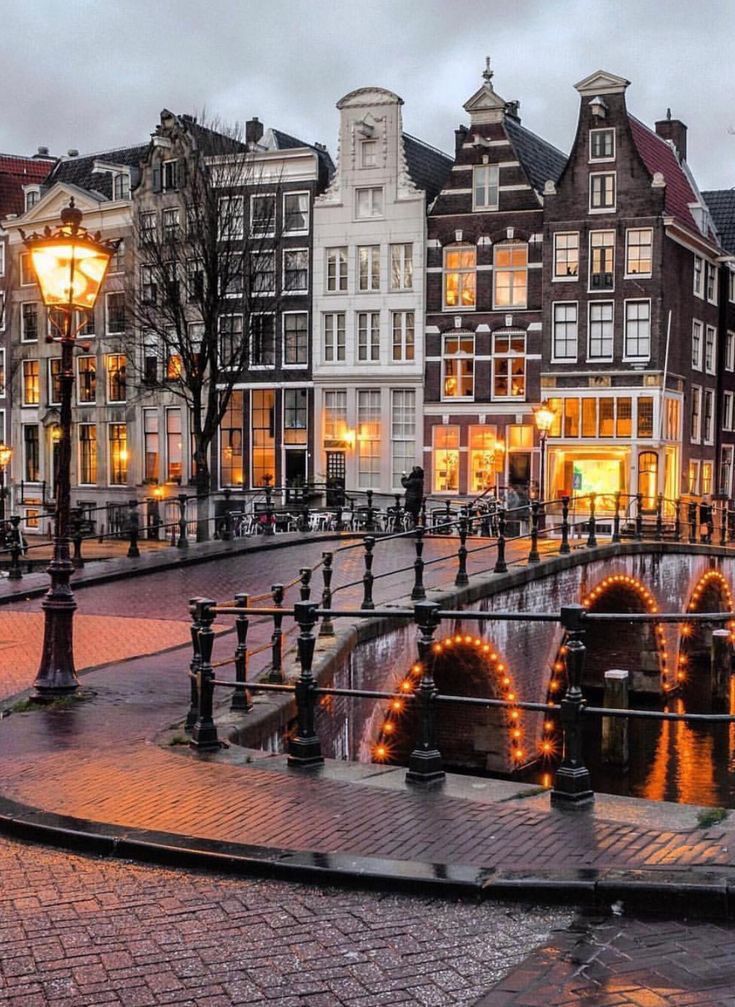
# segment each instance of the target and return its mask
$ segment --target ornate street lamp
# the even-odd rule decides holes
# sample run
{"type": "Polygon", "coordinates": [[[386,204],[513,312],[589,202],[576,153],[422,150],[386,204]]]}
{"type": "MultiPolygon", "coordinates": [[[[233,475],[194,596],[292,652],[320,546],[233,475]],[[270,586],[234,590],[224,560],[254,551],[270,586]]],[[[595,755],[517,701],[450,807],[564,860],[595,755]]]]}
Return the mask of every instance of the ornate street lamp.
{"type": "Polygon", "coordinates": [[[539,434],[540,446],[539,503],[539,519],[538,524],[539,530],[545,530],[545,512],[544,503],[546,494],[545,477],[546,445],[548,436],[557,414],[547,399],[545,400],[533,410],[535,423],[539,434]]]}
{"type": "Polygon", "coordinates": [[[45,614],[44,640],[40,666],[34,685],[38,696],[49,696],[70,692],[78,687],[73,654],[73,619],[76,603],[69,583],[73,568],[69,549],[71,457],[72,396],[74,380],[73,349],[78,331],[74,327],[75,311],[89,312],[93,309],[111,259],[120,241],[103,241],[99,233],[92,235],[82,225],[82,214],[72,200],[61,212],[61,225],[55,229],[46,227],[42,234],[21,235],[28,250],[44,303],[54,316],[59,333],[51,338],[61,344],[61,385],[60,434],[55,479],[55,505],[53,555],[48,571],[52,583],[41,605],[45,614]]]}
{"type": "Polygon", "coordinates": [[[12,447],[0,442],[0,521],[4,522],[5,518],[6,470],[11,460],[13,452],[12,447]]]}

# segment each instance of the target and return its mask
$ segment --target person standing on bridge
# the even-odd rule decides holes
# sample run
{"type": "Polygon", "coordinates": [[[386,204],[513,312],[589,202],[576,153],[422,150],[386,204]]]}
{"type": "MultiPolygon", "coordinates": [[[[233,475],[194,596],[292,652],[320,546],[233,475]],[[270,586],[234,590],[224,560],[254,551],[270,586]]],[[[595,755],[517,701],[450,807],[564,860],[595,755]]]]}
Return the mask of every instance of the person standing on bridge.
{"type": "Polygon", "coordinates": [[[402,485],[405,490],[405,511],[411,515],[414,525],[418,525],[419,521],[419,515],[421,510],[424,491],[424,474],[423,469],[419,466],[414,466],[409,475],[404,472],[401,481],[402,485]]]}

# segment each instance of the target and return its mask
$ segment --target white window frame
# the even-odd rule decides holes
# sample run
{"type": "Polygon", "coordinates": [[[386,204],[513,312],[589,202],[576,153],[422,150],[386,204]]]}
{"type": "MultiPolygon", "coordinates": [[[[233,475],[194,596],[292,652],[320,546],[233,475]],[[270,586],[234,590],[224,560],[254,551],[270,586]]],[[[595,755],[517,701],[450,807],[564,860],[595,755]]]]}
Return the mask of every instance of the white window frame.
{"type": "Polygon", "coordinates": [[[408,461],[415,456],[416,450],[417,424],[416,389],[393,388],[391,392],[390,401],[390,431],[391,439],[390,456],[392,487],[394,491],[401,489],[400,474],[396,466],[396,444],[411,445],[414,447],[404,448],[404,456],[402,460],[406,465],[406,471],[409,471],[408,461]],[[407,426],[406,415],[412,415],[413,421],[413,434],[401,430],[400,436],[396,436],[396,427],[407,426]],[[396,417],[398,401],[404,404],[400,405],[401,419],[397,422],[396,417]],[[410,403],[408,409],[406,403],[410,403]]]}
{"type": "Polygon", "coordinates": [[[442,337],[441,382],[440,398],[442,402],[466,402],[475,401],[476,395],[476,337],[474,333],[463,331],[445,332],[442,337]],[[450,359],[472,361],[472,395],[468,396],[455,395],[450,397],[445,394],[446,372],[446,362],[450,359]],[[472,339],[472,354],[460,352],[448,354],[445,348],[447,339],[457,338],[460,342],[464,339],[472,339]]]}
{"type": "Polygon", "coordinates": [[[731,391],[724,391],[723,396],[722,423],[722,430],[728,432],[733,431],[733,408],[735,401],[735,394],[731,391]]]}
{"type": "Polygon", "coordinates": [[[273,192],[267,192],[251,194],[249,205],[249,235],[256,237],[272,237],[276,234],[277,200],[277,194],[274,190],[273,192]],[[270,223],[271,230],[263,231],[254,229],[254,214],[253,209],[256,200],[261,200],[263,199],[271,199],[273,203],[273,214],[270,223]]]}
{"type": "Polygon", "coordinates": [[[325,294],[335,294],[346,293],[348,289],[348,246],[333,246],[325,249],[325,294]],[[334,287],[330,287],[330,260],[334,260],[334,287]]]}
{"type": "Polygon", "coordinates": [[[232,241],[243,240],[245,224],[244,218],[245,208],[243,195],[232,194],[218,197],[218,238],[222,241],[232,241]],[[224,230],[221,210],[222,204],[239,205],[239,213],[228,210],[229,217],[227,231],[224,230]]]}
{"type": "Polygon", "coordinates": [[[369,169],[378,167],[378,140],[368,137],[360,142],[360,168],[365,169],[369,169]]]}
{"type": "Polygon", "coordinates": [[[0,277],[5,275],[6,246],[6,242],[0,238],[0,277]]]}
{"type": "MultiPolygon", "coordinates": [[[[552,302],[551,321],[551,363],[575,363],[578,361],[579,347],[579,306],[577,301],[560,301],[556,302],[552,302]],[[573,356],[558,356],[557,351],[556,330],[557,320],[556,316],[557,308],[566,308],[573,307],[575,312],[574,327],[574,340],[575,350],[573,356]]],[[[564,324],[570,324],[568,320],[564,319],[564,324]]]]}
{"type": "Polygon", "coordinates": [[[4,347],[0,347],[0,398],[5,398],[6,396],[7,381],[6,362],[6,351],[4,347]]]}
{"type": "Polygon", "coordinates": [[[177,206],[169,206],[162,209],[162,234],[164,240],[175,240],[179,237],[181,225],[180,216],[180,208],[177,206]]]}
{"type": "MultiPolygon", "coordinates": [[[[577,282],[579,279],[580,265],[580,235],[578,231],[555,231],[553,237],[553,257],[552,282],[577,282]],[[573,236],[576,240],[577,258],[577,273],[571,275],[566,273],[562,274],[557,272],[557,254],[559,250],[558,243],[558,239],[563,237],[565,238],[573,236]]],[[[561,251],[568,251],[568,249],[564,249],[561,251]]]]}
{"type": "Polygon", "coordinates": [[[707,261],[705,271],[706,275],[705,282],[706,298],[709,304],[718,305],[718,267],[707,261]]]}
{"type": "Polygon", "coordinates": [[[443,250],[442,281],[442,310],[457,313],[475,312],[477,308],[477,247],[466,243],[446,246],[443,250]],[[447,256],[458,252],[460,256],[466,252],[471,252],[474,257],[474,265],[470,267],[460,266],[452,270],[447,265],[447,256]],[[464,285],[462,278],[471,274],[474,280],[474,300],[472,305],[461,304],[461,296],[464,285]],[[447,283],[447,277],[451,275],[457,275],[459,279],[457,289],[459,303],[451,305],[446,302],[447,283]]]}
{"type": "Polygon", "coordinates": [[[253,268],[252,273],[251,296],[256,297],[267,296],[271,296],[275,294],[277,290],[277,272],[276,253],[274,249],[254,252],[250,253],[254,267],[257,261],[262,261],[264,257],[269,257],[273,265],[272,271],[260,271],[253,268]],[[254,280],[256,276],[271,276],[272,280],[272,285],[266,288],[256,288],[254,280]]]}
{"type": "Polygon", "coordinates": [[[219,363],[219,367],[223,370],[230,372],[238,370],[237,366],[225,363],[224,359],[221,354],[222,338],[222,324],[225,319],[240,319],[239,334],[241,338],[244,338],[244,330],[245,320],[242,312],[224,312],[218,315],[217,322],[217,354],[219,363]]]}
{"type": "Polygon", "coordinates": [[[322,357],[324,362],[330,364],[346,364],[346,312],[342,311],[322,312],[322,357]],[[327,350],[327,319],[331,319],[333,344],[331,354],[327,350]],[[340,340],[340,318],[341,322],[341,343],[340,340]]]}
{"type": "Polygon", "coordinates": [[[361,186],[355,188],[354,205],[354,220],[382,219],[385,215],[385,194],[383,186],[361,186]],[[369,198],[370,208],[370,212],[366,214],[360,214],[359,209],[360,193],[367,192],[371,194],[369,198]],[[380,193],[379,201],[380,203],[380,211],[376,212],[375,207],[376,203],[375,194],[376,192],[380,193]]]}
{"type": "Polygon", "coordinates": [[[27,212],[33,208],[40,200],[40,185],[29,185],[23,187],[24,197],[24,212],[27,212]],[[28,197],[32,197],[30,201],[28,197]]]}
{"type": "Polygon", "coordinates": [[[38,302],[29,301],[25,301],[20,303],[21,343],[29,344],[33,344],[38,342],[39,331],[40,327],[40,306],[38,302]],[[25,316],[24,309],[26,305],[31,305],[35,306],[36,312],[36,335],[31,338],[26,338],[25,329],[25,316]]]}
{"type": "Polygon", "coordinates": [[[611,163],[616,160],[616,132],[615,127],[609,127],[592,128],[589,130],[588,141],[588,163],[594,164],[611,163]],[[612,154],[601,157],[593,156],[592,147],[593,134],[600,134],[603,133],[608,133],[612,135],[612,154]]]}
{"type": "Polygon", "coordinates": [[[720,484],[717,491],[728,499],[732,498],[733,469],[735,461],[735,447],[731,444],[721,446],[720,455],[720,466],[719,470],[720,478],[720,484]],[[722,472],[727,469],[729,476],[727,484],[722,484],[722,472]]]}
{"type": "Polygon", "coordinates": [[[367,245],[357,245],[356,250],[356,291],[362,294],[379,293],[381,289],[381,246],[375,243],[367,245]],[[365,253],[367,264],[366,277],[366,286],[362,286],[362,265],[363,253],[365,253]]]}
{"type": "Polygon", "coordinates": [[[716,422],[715,409],[715,393],[714,389],[704,387],[702,399],[702,440],[704,445],[711,445],[714,443],[716,422]],[[709,402],[709,409],[706,407],[709,402]]]}
{"type": "Polygon", "coordinates": [[[96,354],[81,354],[76,357],[75,377],[76,391],[76,404],[81,408],[92,407],[98,404],[99,400],[99,371],[96,354]],[[81,374],[82,374],[81,363],[84,360],[94,360],[95,388],[95,399],[82,401],[81,396],[82,387],[81,374]]]}
{"type": "Polygon", "coordinates": [[[705,284],[705,260],[700,256],[694,254],[693,259],[693,295],[704,300],[705,284]]]}
{"type": "MultiPolygon", "coordinates": [[[[624,300],[623,330],[623,362],[638,362],[650,360],[651,354],[652,322],[652,307],[650,298],[630,298],[624,300]],[[646,304],[648,307],[648,334],[647,338],[648,350],[646,354],[635,355],[628,352],[628,325],[630,320],[628,316],[628,307],[633,304],[646,304]]],[[[640,318],[635,320],[640,322],[640,318]]]]}
{"type": "Polygon", "coordinates": [[[689,437],[690,443],[697,444],[701,443],[702,423],[703,391],[702,386],[696,385],[692,385],[691,390],[691,396],[689,416],[689,437]],[[698,402],[697,419],[696,425],[693,424],[695,414],[693,407],[695,400],[698,402]]]}
{"type": "Polygon", "coordinates": [[[496,164],[485,163],[473,166],[472,175],[473,212],[492,212],[499,210],[499,176],[500,166],[496,164]],[[482,202],[477,199],[478,192],[482,192],[483,198],[482,202]],[[485,178],[482,182],[477,180],[484,174],[485,178]],[[490,198],[494,190],[494,201],[490,198]]]}
{"type": "Polygon", "coordinates": [[[529,258],[529,247],[527,242],[504,241],[493,245],[493,266],[492,287],[493,309],[510,313],[522,310],[527,310],[528,304],[529,258]],[[525,273],[525,297],[523,302],[515,301],[507,305],[500,304],[496,301],[497,281],[498,274],[508,272],[511,276],[511,289],[515,292],[515,276],[525,273]],[[497,267],[497,254],[504,249],[516,250],[521,248],[525,248],[526,257],[525,266],[519,266],[497,267]]]}
{"type": "Polygon", "coordinates": [[[731,330],[726,330],[725,362],[725,370],[729,372],[735,372],[735,331],[731,330]]]}
{"type": "Polygon", "coordinates": [[[302,310],[282,311],[281,320],[281,359],[283,369],[294,370],[302,370],[309,367],[310,334],[309,329],[309,315],[308,311],[302,310]],[[305,340],[306,359],[302,362],[290,363],[286,363],[286,318],[290,316],[302,316],[306,319],[305,340]]]}
{"type": "Polygon", "coordinates": [[[624,279],[633,279],[650,278],[652,275],[653,261],[653,228],[626,228],[624,279]],[[649,259],[651,267],[648,272],[629,272],[630,256],[630,238],[632,234],[640,234],[645,232],[650,235],[650,241],[649,245],[650,251],[650,255],[649,259]]]}
{"type": "Polygon", "coordinates": [[[717,370],[717,327],[710,325],[706,325],[704,339],[704,369],[706,374],[715,375],[717,370]],[[711,355],[709,350],[711,346],[711,355]]]}
{"type": "MultiPolygon", "coordinates": [[[[308,247],[297,247],[283,249],[282,258],[282,293],[287,296],[307,294],[309,290],[310,256],[308,247]],[[287,288],[286,283],[286,256],[301,252],[306,257],[305,278],[305,284],[303,287],[291,288],[287,288]]],[[[301,270],[291,272],[303,272],[301,270]]]]}
{"type": "Polygon", "coordinates": [[[414,309],[391,311],[391,350],[390,359],[392,364],[413,364],[416,359],[416,315],[414,309]],[[396,358],[395,351],[397,343],[395,338],[397,331],[400,336],[400,355],[396,358]],[[412,322],[410,326],[412,337],[409,345],[406,334],[409,330],[408,315],[412,316],[412,322]],[[406,356],[410,344],[411,356],[406,356]]]}
{"type": "Polygon", "coordinates": [[[394,291],[402,291],[413,290],[413,242],[399,242],[389,244],[389,259],[388,263],[389,275],[389,290],[394,291]],[[393,270],[394,259],[397,260],[400,284],[394,286],[393,279],[394,275],[393,270]],[[406,269],[408,264],[410,268],[406,269]]]}
{"type": "Polygon", "coordinates": [[[123,404],[127,402],[127,358],[125,353],[119,352],[114,352],[105,354],[105,369],[106,387],[105,389],[107,404],[123,404]],[[109,363],[111,357],[121,357],[125,361],[126,379],[126,397],[122,399],[114,399],[110,397],[111,385],[111,375],[109,363]]]}
{"type": "Polygon", "coordinates": [[[282,206],[283,230],[283,234],[292,236],[297,235],[305,235],[309,233],[311,218],[311,214],[310,195],[309,190],[294,190],[283,193],[282,206]],[[290,229],[287,226],[286,201],[289,197],[306,196],[306,227],[290,229]]]}
{"type": "Polygon", "coordinates": [[[161,161],[161,192],[166,192],[177,191],[178,173],[178,169],[174,167],[172,179],[168,179],[174,184],[166,185],[167,176],[171,171],[170,166],[178,164],[179,158],[170,158],[161,161]]]}
{"type": "Polygon", "coordinates": [[[616,212],[617,206],[617,180],[615,171],[606,171],[604,172],[591,172],[589,176],[589,203],[588,212],[591,214],[603,214],[616,212]],[[611,204],[595,206],[593,202],[594,184],[594,179],[611,177],[613,181],[613,200],[611,204]]]}
{"type": "Polygon", "coordinates": [[[523,402],[527,400],[528,385],[527,362],[527,334],[521,330],[509,331],[500,330],[492,333],[491,399],[492,401],[513,402],[523,402]],[[515,396],[511,394],[512,383],[510,369],[507,374],[509,391],[509,395],[497,395],[495,391],[496,364],[501,361],[508,362],[522,357],[524,363],[523,382],[524,392],[523,396],[515,396]],[[509,349],[507,353],[500,353],[496,348],[496,339],[506,337],[509,341],[514,338],[522,337],[524,342],[524,348],[522,353],[514,352],[509,349]]]}
{"type": "Polygon", "coordinates": [[[735,268],[731,267],[728,270],[728,299],[730,303],[735,303],[735,268]]]}
{"type": "Polygon", "coordinates": [[[615,291],[615,265],[617,246],[615,229],[596,229],[590,231],[588,241],[588,293],[602,293],[606,296],[615,291]],[[612,283],[610,286],[601,286],[597,287],[593,286],[593,275],[600,275],[605,276],[607,271],[601,274],[593,274],[593,247],[597,247],[607,249],[612,249],[612,267],[611,271],[612,283]],[[607,236],[612,236],[612,244],[607,243],[597,246],[593,246],[593,239],[596,235],[607,236]]]}
{"type": "Polygon", "coordinates": [[[360,364],[380,364],[381,334],[381,311],[371,311],[359,311],[355,313],[355,363],[360,364]],[[366,315],[366,342],[365,346],[366,356],[361,358],[360,333],[360,315],[366,315]],[[377,356],[373,355],[376,347],[374,336],[377,331],[377,356]],[[373,324],[377,317],[377,327],[373,324]]]}
{"type": "Polygon", "coordinates": [[[249,317],[250,321],[250,331],[248,335],[249,341],[249,369],[259,371],[269,371],[274,370],[276,366],[277,354],[276,350],[277,344],[276,317],[276,312],[252,312],[249,317]],[[273,319],[273,364],[255,364],[253,356],[254,340],[252,330],[252,323],[255,318],[260,318],[263,317],[269,317],[273,319]]]}
{"type": "MultiPolygon", "coordinates": [[[[356,402],[358,441],[356,446],[357,462],[357,473],[358,489],[379,489],[382,463],[382,452],[385,433],[383,419],[383,396],[380,388],[361,388],[356,390],[356,402]],[[360,436],[361,422],[360,400],[362,395],[369,395],[373,401],[374,396],[378,396],[378,414],[379,436],[377,440],[378,448],[378,468],[377,477],[378,481],[376,485],[361,483],[361,442],[368,441],[372,444],[376,443],[374,439],[360,436]]],[[[374,422],[374,420],[369,420],[365,422],[374,422]]],[[[374,458],[375,454],[369,457],[374,458]]]]}
{"type": "Polygon", "coordinates": [[[691,357],[691,369],[701,372],[703,370],[704,348],[704,323],[697,319],[692,319],[692,326],[691,357]],[[699,332],[698,347],[697,351],[697,342],[695,339],[695,332],[699,332]]]}
{"type": "Polygon", "coordinates": [[[5,321],[5,312],[6,298],[5,291],[0,290],[0,332],[4,331],[6,326],[5,321]]]}
{"type": "Polygon", "coordinates": [[[99,425],[95,422],[85,422],[77,424],[78,433],[77,438],[78,476],[80,486],[97,486],[99,482],[99,439],[97,435],[97,429],[99,425]],[[83,427],[95,427],[95,451],[96,449],[95,470],[96,480],[93,482],[82,482],[83,467],[82,462],[82,440],[81,433],[83,427]]]}
{"type": "Polygon", "coordinates": [[[107,487],[122,487],[128,485],[128,481],[130,474],[130,470],[129,465],[130,461],[129,432],[129,425],[125,419],[121,421],[115,420],[106,422],[106,437],[105,442],[107,454],[107,487]],[[114,482],[112,477],[113,473],[112,442],[111,435],[113,427],[125,427],[125,449],[126,453],[125,466],[125,473],[126,477],[124,482],[114,482]]]}
{"type": "Polygon", "coordinates": [[[587,360],[597,362],[610,362],[614,360],[615,322],[615,304],[613,300],[602,299],[588,302],[588,319],[587,360]],[[609,356],[592,356],[591,348],[592,312],[593,308],[605,306],[608,305],[612,308],[611,316],[609,323],[611,327],[611,335],[610,340],[611,350],[609,356]]]}
{"type": "Polygon", "coordinates": [[[30,287],[36,285],[36,281],[35,276],[31,262],[31,257],[29,252],[21,252],[19,256],[20,287],[30,287]],[[30,276],[30,279],[25,279],[24,276],[30,276]]]}
{"type": "Polygon", "coordinates": [[[41,372],[40,359],[37,357],[30,357],[21,359],[20,375],[21,373],[21,407],[38,408],[41,406],[41,372]],[[37,401],[33,402],[28,402],[26,396],[26,365],[34,363],[37,365],[37,401]]]}
{"type": "Polygon", "coordinates": [[[127,327],[126,325],[120,330],[110,330],[110,322],[109,301],[111,297],[118,296],[122,296],[124,301],[124,291],[110,291],[105,293],[105,331],[106,335],[124,335],[127,327]]]}

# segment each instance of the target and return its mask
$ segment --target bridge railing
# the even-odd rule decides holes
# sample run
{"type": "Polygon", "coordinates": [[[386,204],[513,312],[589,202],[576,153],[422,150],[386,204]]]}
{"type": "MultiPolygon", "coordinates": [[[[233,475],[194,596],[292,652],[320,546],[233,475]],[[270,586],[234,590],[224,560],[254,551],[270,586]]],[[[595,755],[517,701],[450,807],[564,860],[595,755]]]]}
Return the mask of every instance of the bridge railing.
{"type": "MultiPolygon", "coordinates": [[[[437,736],[440,712],[447,704],[539,713],[559,719],[563,739],[562,758],[554,773],[550,796],[552,804],[577,806],[592,803],[594,794],[583,751],[583,720],[589,716],[686,722],[700,724],[735,723],[735,715],[725,713],[703,714],[588,706],[582,688],[586,656],[585,629],[594,624],[637,623],[705,623],[732,626],[733,612],[685,613],[593,613],[578,605],[565,606],[557,613],[490,612],[442,609],[439,604],[421,599],[411,608],[387,608],[378,610],[322,608],[306,598],[289,607],[252,607],[248,595],[238,594],[233,605],[219,605],[211,599],[195,598],[190,602],[192,657],[189,668],[190,704],[186,722],[191,748],[202,753],[221,748],[214,716],[215,688],[233,689],[230,710],[248,713],[253,709],[252,696],[258,692],[283,693],[294,697],[296,706],[295,726],[287,738],[288,766],[298,769],[324,764],[316,723],[317,700],[335,696],[390,702],[390,709],[403,711],[409,704],[417,709],[418,727],[405,778],[407,784],[428,787],[443,783],[445,773],[437,736]],[[442,647],[433,639],[442,619],[471,622],[557,623],[564,631],[563,653],[567,685],[561,701],[534,702],[513,697],[508,699],[440,694],[433,675],[436,656],[442,647]],[[418,680],[404,679],[399,690],[372,690],[319,686],[313,672],[317,624],[342,618],[359,619],[374,616],[417,625],[417,662],[411,667],[418,680]],[[255,652],[247,649],[251,620],[277,618],[279,631],[284,617],[295,621],[299,674],[296,682],[258,678],[249,673],[249,662],[255,652]],[[233,657],[213,663],[214,623],[219,617],[234,617],[236,644],[233,657]],[[236,675],[233,680],[218,679],[216,669],[232,664],[236,675]]],[[[728,632],[726,658],[729,668],[732,657],[732,632],[728,632]]]]}

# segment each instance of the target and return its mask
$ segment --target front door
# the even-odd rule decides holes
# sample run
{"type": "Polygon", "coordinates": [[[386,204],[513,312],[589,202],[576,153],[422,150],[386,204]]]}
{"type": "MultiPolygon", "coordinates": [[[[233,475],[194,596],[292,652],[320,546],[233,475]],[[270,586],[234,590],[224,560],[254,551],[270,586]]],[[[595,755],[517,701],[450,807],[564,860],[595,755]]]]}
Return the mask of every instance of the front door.
{"type": "Polygon", "coordinates": [[[343,506],[345,501],[346,469],[346,456],[344,451],[326,451],[327,497],[327,507],[334,507],[343,506]]]}

